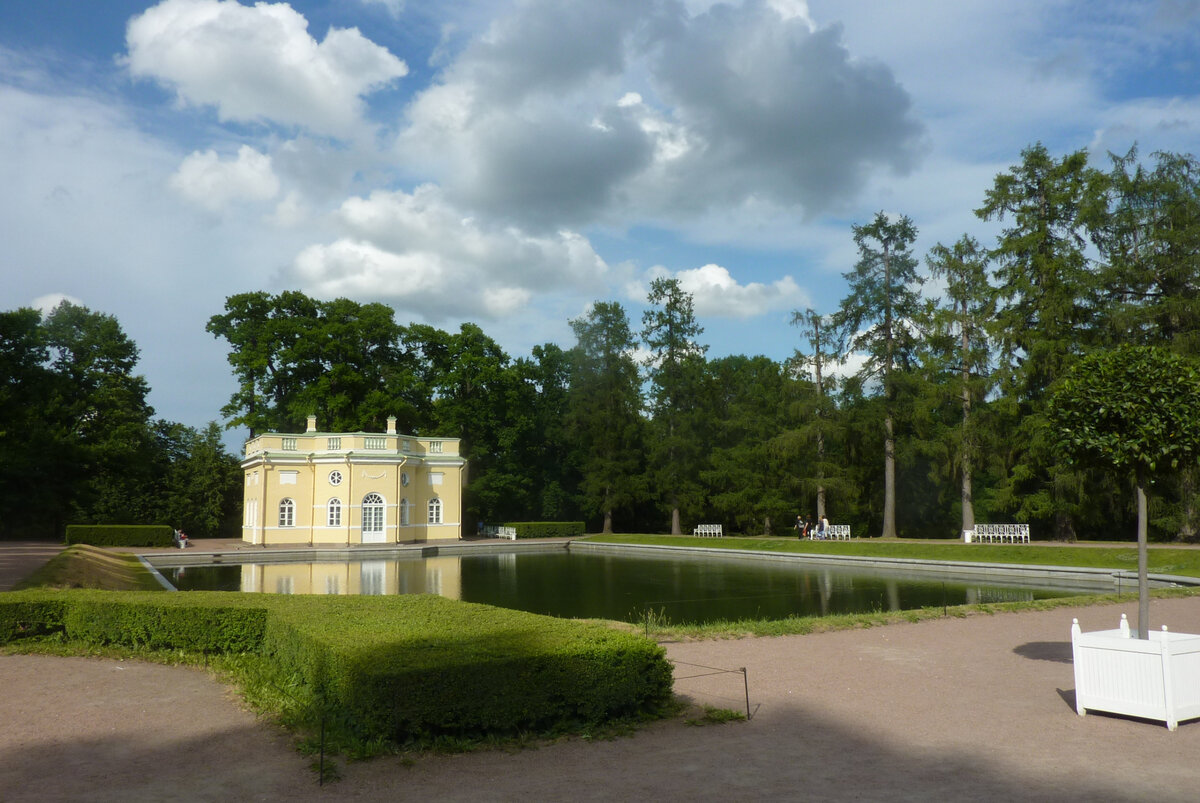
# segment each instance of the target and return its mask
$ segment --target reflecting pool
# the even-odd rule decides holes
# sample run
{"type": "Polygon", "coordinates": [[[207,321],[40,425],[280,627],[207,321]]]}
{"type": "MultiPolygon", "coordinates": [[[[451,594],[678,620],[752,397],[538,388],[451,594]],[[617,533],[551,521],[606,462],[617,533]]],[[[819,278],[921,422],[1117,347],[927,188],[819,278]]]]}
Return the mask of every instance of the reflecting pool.
{"type": "Polygon", "coordinates": [[[555,616],[641,621],[648,610],[672,623],[698,623],[721,620],[764,619],[910,609],[962,604],[1030,600],[1097,592],[1097,587],[1033,585],[1001,577],[984,579],[811,565],[796,561],[747,560],[689,555],[618,555],[560,550],[551,551],[483,552],[479,554],[302,563],[255,563],[158,569],[179,590],[216,590],[294,594],[398,594],[425,593],[555,616]]]}

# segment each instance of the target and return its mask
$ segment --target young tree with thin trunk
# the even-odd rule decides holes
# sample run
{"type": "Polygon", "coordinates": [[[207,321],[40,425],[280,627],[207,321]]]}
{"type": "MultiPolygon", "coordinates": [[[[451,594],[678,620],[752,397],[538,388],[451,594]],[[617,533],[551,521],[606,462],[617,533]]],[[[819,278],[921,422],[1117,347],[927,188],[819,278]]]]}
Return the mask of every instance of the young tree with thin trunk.
{"type": "MultiPolygon", "coordinates": [[[[825,370],[830,363],[836,363],[841,352],[841,336],[827,316],[819,315],[810,307],[802,312],[798,310],[792,312],[791,325],[803,327],[809,344],[809,353],[805,354],[797,350],[792,361],[800,371],[809,372],[815,395],[809,425],[801,427],[797,433],[806,442],[810,433],[816,458],[806,462],[806,467],[811,465],[816,497],[816,514],[818,520],[826,516],[826,439],[831,423],[830,419],[833,411],[826,392],[825,370]]],[[[798,452],[801,447],[798,443],[793,450],[798,452]]]]}
{"type": "Polygon", "coordinates": [[[1190,363],[1163,348],[1127,345],[1109,352],[1099,352],[1079,360],[1056,386],[1047,408],[1059,450],[1071,460],[1133,475],[1136,481],[1138,518],[1139,638],[1147,639],[1150,625],[1147,577],[1147,489],[1152,478],[1175,473],[1187,466],[1195,467],[1200,459],[1200,375],[1190,363]]]}
{"type": "Polygon", "coordinates": [[[836,325],[850,331],[850,349],[864,354],[866,360],[860,375],[878,379],[884,403],[884,450],[885,484],[882,537],[897,538],[896,515],[896,447],[897,373],[910,368],[915,348],[915,339],[911,323],[919,313],[920,297],[917,289],[923,281],[916,273],[917,260],[910,251],[918,230],[907,216],[892,218],[880,211],[869,224],[853,226],[854,239],[859,251],[859,262],[845,277],[850,285],[850,292],[842,301],[835,319],[836,325]]]}

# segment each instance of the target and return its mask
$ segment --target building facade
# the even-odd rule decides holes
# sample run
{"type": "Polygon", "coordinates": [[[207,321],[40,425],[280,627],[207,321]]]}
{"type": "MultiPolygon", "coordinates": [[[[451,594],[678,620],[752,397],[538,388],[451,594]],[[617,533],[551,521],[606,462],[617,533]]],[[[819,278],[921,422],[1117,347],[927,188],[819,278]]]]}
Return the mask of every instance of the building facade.
{"type": "Polygon", "coordinates": [[[267,433],[247,441],[242,466],[244,474],[243,542],[262,545],[281,544],[341,545],[401,543],[456,540],[461,538],[462,489],[465,478],[465,461],[459,454],[459,439],[420,437],[396,433],[396,418],[389,418],[385,434],[318,432],[316,417],[309,415],[304,434],[267,433]]]}

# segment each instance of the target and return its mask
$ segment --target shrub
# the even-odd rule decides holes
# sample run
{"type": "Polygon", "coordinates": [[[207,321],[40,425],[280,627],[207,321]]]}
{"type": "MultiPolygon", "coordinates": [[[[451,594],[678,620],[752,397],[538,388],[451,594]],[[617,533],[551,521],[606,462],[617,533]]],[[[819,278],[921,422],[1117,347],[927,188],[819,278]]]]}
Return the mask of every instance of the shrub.
{"type": "Polygon", "coordinates": [[[68,525],[66,529],[66,544],[86,544],[98,546],[167,547],[174,546],[174,529],[166,525],[68,525]]]}
{"type": "Polygon", "coordinates": [[[509,522],[504,525],[514,528],[518,539],[533,538],[566,537],[577,537],[585,534],[585,523],[581,521],[574,522],[509,522]]]}
{"type": "Polygon", "coordinates": [[[0,594],[0,642],[60,631],[70,640],[141,648],[261,654],[278,688],[289,688],[293,719],[314,727],[323,721],[336,732],[362,742],[385,740],[398,742],[433,736],[472,736],[554,730],[661,711],[671,699],[672,673],[661,647],[639,635],[610,629],[600,624],[561,619],[429,596],[360,597],[255,595],[220,592],[149,593],[84,590],[35,590],[0,594]]]}

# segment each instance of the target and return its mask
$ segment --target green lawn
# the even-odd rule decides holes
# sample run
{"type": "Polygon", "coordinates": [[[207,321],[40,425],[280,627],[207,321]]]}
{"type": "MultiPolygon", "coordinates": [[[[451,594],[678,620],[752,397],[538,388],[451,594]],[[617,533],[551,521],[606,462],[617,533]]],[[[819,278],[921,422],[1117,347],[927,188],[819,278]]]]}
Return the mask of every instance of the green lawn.
{"type": "MultiPolygon", "coordinates": [[[[866,540],[844,541],[801,541],[795,538],[775,537],[728,537],[722,538],[637,534],[590,535],[582,540],[604,543],[662,545],[749,550],[788,554],[838,555],[948,561],[1102,568],[1137,572],[1137,547],[1133,544],[1113,544],[1107,543],[1003,545],[967,544],[955,541],[932,543],[925,541],[874,541],[866,540]]],[[[1162,546],[1152,545],[1148,552],[1148,570],[1153,573],[1200,577],[1200,548],[1162,546]]]]}

